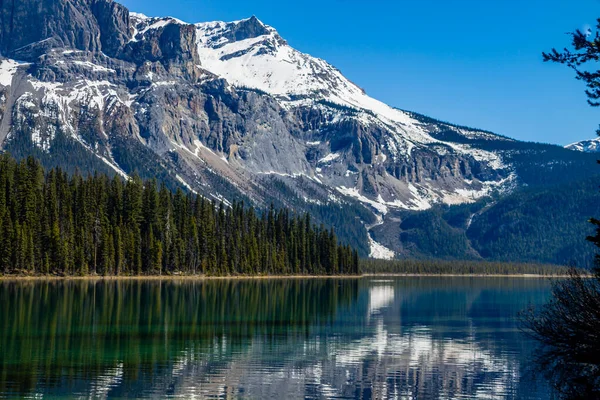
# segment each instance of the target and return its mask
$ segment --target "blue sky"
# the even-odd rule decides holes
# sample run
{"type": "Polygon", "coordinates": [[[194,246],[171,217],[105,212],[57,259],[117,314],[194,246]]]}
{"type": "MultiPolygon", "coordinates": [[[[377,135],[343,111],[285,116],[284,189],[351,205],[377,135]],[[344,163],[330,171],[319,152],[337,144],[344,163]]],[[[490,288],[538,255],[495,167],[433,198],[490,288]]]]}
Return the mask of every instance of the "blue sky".
{"type": "Polygon", "coordinates": [[[600,120],[600,110],[587,106],[583,84],[575,80],[572,72],[565,67],[542,62],[541,52],[556,47],[562,48],[570,43],[566,32],[594,25],[600,14],[600,0],[579,0],[575,8],[569,0],[360,0],[303,0],[299,2],[264,0],[119,0],[132,10],[152,16],[173,16],[189,22],[220,20],[231,21],[255,15],[264,22],[274,27],[295,48],[328,61],[371,95],[393,106],[422,113],[443,120],[489,130],[519,139],[562,144],[593,137],[600,120]]]}

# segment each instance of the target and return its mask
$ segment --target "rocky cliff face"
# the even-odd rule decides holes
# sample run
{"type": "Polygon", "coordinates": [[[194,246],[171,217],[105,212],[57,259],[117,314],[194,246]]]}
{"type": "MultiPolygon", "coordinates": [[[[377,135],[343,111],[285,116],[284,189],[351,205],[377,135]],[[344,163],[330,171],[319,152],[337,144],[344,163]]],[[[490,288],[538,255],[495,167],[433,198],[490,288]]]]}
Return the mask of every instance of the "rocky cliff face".
{"type": "Polygon", "coordinates": [[[5,0],[0,3],[0,50],[4,56],[30,61],[54,48],[70,48],[94,52],[102,52],[111,56],[116,56],[130,37],[128,9],[111,1],[97,0],[5,0]]]}
{"type": "Polygon", "coordinates": [[[125,176],[137,171],[222,201],[241,197],[263,207],[271,202],[321,214],[324,223],[351,224],[337,229],[352,232],[354,243],[366,243],[368,239],[362,224],[369,227],[376,220],[385,223],[385,215],[392,210],[425,210],[437,203],[453,204],[469,202],[498,191],[509,191],[519,183],[519,176],[503,151],[495,151],[493,144],[500,149],[515,141],[486,132],[458,127],[394,109],[371,98],[328,63],[292,49],[277,32],[254,17],[234,23],[215,22],[192,25],[173,18],[151,18],[131,12],[111,0],[0,0],[0,147],[20,155],[35,154],[49,164],[92,169],[106,169],[125,176]],[[330,210],[349,210],[355,216],[339,222],[330,210]]]}

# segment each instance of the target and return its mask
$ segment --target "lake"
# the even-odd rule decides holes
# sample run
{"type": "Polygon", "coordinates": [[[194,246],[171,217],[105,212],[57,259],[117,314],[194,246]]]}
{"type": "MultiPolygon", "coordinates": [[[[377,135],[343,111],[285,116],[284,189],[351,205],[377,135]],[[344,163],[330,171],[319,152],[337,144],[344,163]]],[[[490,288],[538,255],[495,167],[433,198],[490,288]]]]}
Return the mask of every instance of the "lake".
{"type": "Polygon", "coordinates": [[[529,369],[534,344],[518,330],[517,313],[530,304],[543,304],[548,298],[551,284],[545,279],[502,278],[379,278],[349,279],[303,279],[179,281],[137,280],[105,281],[0,281],[0,398],[162,398],[337,399],[428,398],[547,399],[550,392],[543,381],[535,381],[529,369]]]}

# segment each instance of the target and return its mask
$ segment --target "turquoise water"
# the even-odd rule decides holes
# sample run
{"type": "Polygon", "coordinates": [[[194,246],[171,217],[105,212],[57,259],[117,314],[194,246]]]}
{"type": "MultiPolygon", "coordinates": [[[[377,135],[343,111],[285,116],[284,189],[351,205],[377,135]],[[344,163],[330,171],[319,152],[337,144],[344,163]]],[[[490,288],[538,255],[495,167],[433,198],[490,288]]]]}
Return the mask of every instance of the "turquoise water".
{"type": "Polygon", "coordinates": [[[0,282],[0,398],[142,398],[357,399],[427,399],[432,398],[549,399],[549,392],[543,381],[537,383],[530,372],[529,358],[535,345],[518,330],[517,313],[530,304],[541,304],[548,299],[550,286],[548,280],[508,278],[367,278],[347,279],[180,281],[106,281],[0,282]]]}

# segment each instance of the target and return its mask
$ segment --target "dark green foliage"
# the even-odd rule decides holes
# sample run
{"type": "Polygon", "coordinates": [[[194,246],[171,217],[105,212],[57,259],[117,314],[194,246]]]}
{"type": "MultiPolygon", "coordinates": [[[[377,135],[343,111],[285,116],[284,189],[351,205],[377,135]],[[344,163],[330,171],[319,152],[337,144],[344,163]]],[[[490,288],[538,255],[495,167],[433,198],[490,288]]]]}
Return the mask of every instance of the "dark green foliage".
{"type": "Polygon", "coordinates": [[[367,257],[370,251],[367,233],[363,224],[373,224],[375,220],[374,214],[357,201],[350,199],[345,199],[343,203],[329,202],[325,201],[317,203],[307,202],[298,195],[297,188],[309,197],[319,199],[322,195],[313,190],[305,178],[296,179],[290,183],[277,177],[264,184],[269,190],[263,194],[278,208],[289,208],[293,210],[303,209],[308,211],[312,218],[314,223],[334,227],[341,243],[350,245],[353,249],[357,249],[360,257],[367,257]],[[277,193],[277,197],[273,197],[273,193],[277,193]],[[295,189],[290,185],[296,185],[295,189]]]}
{"type": "Polygon", "coordinates": [[[444,274],[451,275],[521,275],[525,274],[540,275],[565,275],[569,272],[568,268],[552,265],[516,263],[489,262],[479,261],[455,261],[433,260],[422,261],[412,260],[395,260],[391,261],[381,260],[362,260],[360,264],[361,272],[375,274],[423,274],[440,275],[444,274]]]}
{"type": "Polygon", "coordinates": [[[485,207],[487,206],[490,199],[484,199],[484,200],[469,204],[456,205],[444,208],[443,217],[446,222],[452,227],[466,230],[474,218],[484,211],[485,207]]]}
{"type": "MultiPolygon", "coordinates": [[[[421,122],[426,124],[443,125],[450,127],[477,132],[480,132],[497,136],[499,138],[503,138],[507,139],[507,137],[502,135],[496,134],[492,132],[480,129],[478,129],[462,125],[453,124],[448,122],[439,120],[416,112],[398,109],[406,113],[411,117],[421,122]]],[[[457,142],[463,142],[460,140],[466,140],[466,137],[452,130],[456,136],[457,142]]],[[[442,130],[438,132],[431,132],[432,135],[439,135],[450,134],[446,131],[442,130]]]]}
{"type": "Polygon", "coordinates": [[[431,210],[413,214],[401,222],[401,230],[400,239],[403,244],[411,244],[417,247],[419,251],[427,254],[434,258],[448,258],[459,259],[472,258],[475,256],[469,246],[468,240],[464,231],[453,227],[443,218],[440,210],[431,210]]]}
{"type": "Polygon", "coordinates": [[[547,189],[525,191],[505,197],[473,219],[472,223],[467,232],[473,247],[483,258],[513,262],[537,262],[576,266],[582,268],[589,268],[593,267],[594,247],[585,240],[586,234],[592,234],[592,228],[588,221],[594,215],[600,214],[600,205],[597,192],[597,177],[579,182],[555,186],[547,189]]]}
{"type": "Polygon", "coordinates": [[[504,161],[513,165],[520,183],[530,187],[541,186],[551,186],[561,183],[567,183],[572,182],[576,179],[586,179],[599,174],[595,163],[597,155],[569,150],[559,146],[547,144],[520,142],[499,141],[483,143],[477,147],[486,150],[500,152],[504,161]]]}
{"type": "Polygon", "coordinates": [[[125,183],[118,177],[110,178],[106,175],[96,175],[84,178],[77,174],[70,175],[59,169],[54,169],[45,174],[40,164],[33,157],[19,162],[4,154],[0,158],[0,225],[2,245],[0,249],[0,274],[116,275],[205,274],[212,275],[253,274],[358,274],[358,255],[350,246],[340,245],[333,230],[315,226],[309,215],[298,216],[285,209],[271,209],[261,214],[239,202],[230,207],[178,190],[174,194],[164,184],[159,188],[155,180],[143,182],[136,174],[125,183]]]}
{"type": "Polygon", "coordinates": [[[166,185],[169,189],[174,190],[180,186],[169,172],[168,168],[163,161],[156,157],[156,154],[140,143],[139,141],[121,137],[116,137],[112,142],[112,155],[117,164],[128,174],[138,173],[144,179],[155,178],[166,185]]]}
{"type": "Polygon", "coordinates": [[[570,34],[572,38],[572,49],[564,49],[561,53],[555,49],[548,53],[543,53],[544,61],[564,64],[575,71],[577,79],[582,81],[587,85],[586,93],[589,105],[596,107],[600,106],[600,71],[586,68],[590,63],[595,64],[598,60],[600,52],[600,18],[596,20],[596,31],[594,34],[578,30],[570,34]]]}
{"type": "Polygon", "coordinates": [[[86,149],[78,142],[58,131],[52,143],[53,148],[62,150],[60,151],[45,152],[37,146],[32,143],[30,135],[15,135],[10,137],[6,142],[3,149],[19,160],[32,156],[38,160],[44,168],[50,169],[51,168],[60,167],[67,172],[71,174],[77,171],[97,171],[101,173],[114,174],[113,170],[101,160],[86,149]]]}

